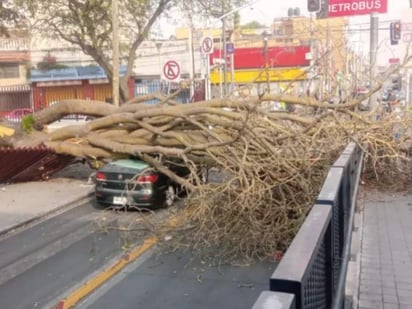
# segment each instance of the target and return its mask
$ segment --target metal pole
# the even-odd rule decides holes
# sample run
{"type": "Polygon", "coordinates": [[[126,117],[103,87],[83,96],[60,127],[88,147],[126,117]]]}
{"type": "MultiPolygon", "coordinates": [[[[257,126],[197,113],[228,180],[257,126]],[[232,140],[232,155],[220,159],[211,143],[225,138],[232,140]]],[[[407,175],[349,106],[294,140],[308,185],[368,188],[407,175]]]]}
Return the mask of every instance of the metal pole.
{"type": "Polygon", "coordinates": [[[188,42],[189,46],[189,57],[191,60],[191,67],[189,71],[190,81],[190,100],[193,98],[194,94],[194,64],[193,45],[193,27],[192,22],[189,31],[189,38],[188,42]]]}
{"type": "MultiPolygon", "coordinates": [[[[235,76],[234,59],[234,50],[230,56],[231,61],[230,59],[231,67],[231,93],[233,94],[235,90],[235,76]]],[[[230,41],[233,42],[233,40],[230,41]]]]}
{"type": "Polygon", "coordinates": [[[223,18],[222,19],[222,26],[223,46],[223,59],[224,57],[223,64],[223,97],[226,98],[227,94],[227,54],[226,43],[226,17],[225,17],[223,18]]]}
{"type": "MultiPolygon", "coordinates": [[[[209,54],[205,54],[206,66],[206,74],[205,78],[206,86],[205,84],[206,90],[205,100],[210,100],[212,96],[211,93],[211,83],[210,76],[211,72],[210,61],[210,56],[209,54]]],[[[209,36],[213,38],[212,34],[210,33],[209,32],[209,36]]]]}
{"type": "Polygon", "coordinates": [[[331,38],[331,32],[330,21],[328,17],[327,22],[327,49],[328,53],[327,62],[327,82],[327,93],[328,91],[327,97],[331,98],[332,97],[331,88],[331,79],[333,74],[332,71],[332,57],[331,38]]]}
{"type": "Polygon", "coordinates": [[[268,48],[268,39],[265,33],[264,40],[264,47],[265,65],[265,69],[266,77],[267,87],[266,92],[269,93],[270,93],[270,87],[269,70],[269,65],[268,48]]]}
{"type": "Polygon", "coordinates": [[[113,31],[112,35],[113,61],[112,68],[113,66],[112,89],[112,97],[114,106],[119,106],[119,44],[118,9],[118,0],[112,0],[112,25],[113,31]]]}
{"type": "Polygon", "coordinates": [[[314,15],[311,11],[310,16],[309,24],[310,32],[310,36],[309,40],[310,44],[310,71],[309,80],[307,88],[307,90],[310,96],[315,95],[317,99],[319,99],[322,92],[319,88],[319,85],[322,85],[322,79],[317,78],[317,71],[316,67],[317,63],[317,53],[314,36],[314,15]],[[312,93],[312,90],[314,90],[317,92],[312,93]]]}
{"type": "MultiPolygon", "coordinates": [[[[369,90],[373,90],[375,85],[376,67],[376,61],[378,42],[378,31],[379,21],[377,13],[371,13],[370,18],[370,57],[369,66],[370,64],[369,73],[369,90]]],[[[369,97],[369,107],[375,108],[377,103],[377,92],[369,97]]]]}
{"type": "Polygon", "coordinates": [[[219,62],[219,84],[220,98],[223,98],[223,94],[222,77],[222,43],[222,37],[220,37],[219,48],[219,62]]]}
{"type": "Polygon", "coordinates": [[[194,31],[193,18],[193,14],[192,16],[193,8],[193,1],[190,2],[191,7],[190,14],[190,36],[189,41],[190,39],[190,44],[189,49],[190,47],[191,65],[191,79],[190,90],[191,94],[190,96],[190,100],[194,97],[195,91],[195,55],[193,43],[194,39],[193,29],[194,31]]]}
{"type": "Polygon", "coordinates": [[[209,55],[206,55],[206,89],[206,100],[210,100],[211,98],[211,90],[210,73],[210,64],[209,55]]]}
{"type": "Polygon", "coordinates": [[[409,107],[412,101],[412,74],[409,75],[408,88],[408,93],[407,98],[406,105],[408,108],[409,110],[409,107]]]}

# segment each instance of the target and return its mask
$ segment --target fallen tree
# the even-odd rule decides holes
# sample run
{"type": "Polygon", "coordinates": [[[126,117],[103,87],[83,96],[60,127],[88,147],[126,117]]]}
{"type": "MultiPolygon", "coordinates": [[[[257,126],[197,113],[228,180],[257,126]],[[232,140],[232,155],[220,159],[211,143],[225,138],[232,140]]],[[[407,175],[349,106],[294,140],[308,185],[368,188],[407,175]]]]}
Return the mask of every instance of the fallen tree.
{"type": "Polygon", "coordinates": [[[404,116],[401,120],[393,114],[380,114],[380,119],[376,119],[377,110],[361,114],[355,110],[364,97],[344,104],[331,104],[316,100],[312,97],[300,97],[288,95],[265,95],[244,100],[214,100],[185,104],[175,104],[173,96],[167,97],[157,94],[140,98],[118,107],[102,102],[74,100],[65,100],[38,112],[23,121],[28,134],[18,137],[18,143],[43,143],[57,152],[83,158],[90,162],[101,161],[129,155],[137,156],[193,192],[186,200],[187,207],[179,229],[174,233],[175,245],[182,244],[200,252],[213,248],[220,258],[231,260],[240,256],[247,259],[272,257],[276,250],[284,250],[304,219],[318,193],[330,166],[349,141],[356,141],[366,152],[367,175],[382,177],[397,164],[404,165],[407,160],[407,133],[394,138],[396,132],[408,132],[411,119],[404,116]],[[82,114],[95,117],[85,124],[63,128],[47,133],[47,125],[69,114],[82,114]],[[283,101],[296,107],[293,113],[282,110],[271,112],[262,106],[265,101],[283,101]],[[183,162],[192,170],[192,178],[184,179],[174,174],[168,167],[175,162],[183,162]],[[200,166],[215,171],[216,179],[208,184],[200,184],[197,178],[200,166]],[[155,97],[162,102],[152,106],[143,102],[155,97]]]}

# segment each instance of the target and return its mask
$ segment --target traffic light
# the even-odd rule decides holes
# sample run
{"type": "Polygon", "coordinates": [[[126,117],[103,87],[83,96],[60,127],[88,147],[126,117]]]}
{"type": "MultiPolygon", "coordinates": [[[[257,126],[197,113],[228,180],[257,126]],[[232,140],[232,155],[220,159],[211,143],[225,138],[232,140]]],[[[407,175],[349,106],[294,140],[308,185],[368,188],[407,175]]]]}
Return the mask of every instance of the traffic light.
{"type": "Polygon", "coordinates": [[[390,37],[391,43],[392,45],[397,44],[398,44],[398,42],[401,38],[401,25],[400,21],[390,22],[390,37]]]}
{"type": "Polygon", "coordinates": [[[309,12],[316,12],[320,11],[321,5],[321,0],[307,0],[307,8],[309,12]]]}
{"type": "Polygon", "coordinates": [[[402,88],[402,80],[401,76],[397,76],[392,78],[392,84],[391,88],[394,90],[401,90],[402,88]]]}

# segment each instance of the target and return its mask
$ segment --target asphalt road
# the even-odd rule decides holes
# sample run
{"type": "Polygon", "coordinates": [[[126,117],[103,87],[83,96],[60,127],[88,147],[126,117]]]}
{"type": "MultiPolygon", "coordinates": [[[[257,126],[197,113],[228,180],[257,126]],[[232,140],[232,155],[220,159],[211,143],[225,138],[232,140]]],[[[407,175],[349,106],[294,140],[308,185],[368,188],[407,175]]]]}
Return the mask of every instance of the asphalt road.
{"type": "Polygon", "coordinates": [[[40,308],[57,298],[106,264],[109,260],[122,253],[122,247],[124,243],[123,237],[115,230],[104,230],[95,224],[102,212],[93,208],[90,204],[85,204],[53,217],[0,241],[0,308],[40,308]]]}
{"type": "Polygon", "coordinates": [[[250,266],[234,266],[224,265],[216,266],[208,264],[207,260],[192,260],[192,255],[187,252],[178,251],[170,254],[155,255],[142,263],[138,261],[129,267],[120,275],[120,279],[108,284],[105,288],[91,296],[89,300],[85,300],[78,308],[100,309],[111,308],[123,309],[136,308],[154,309],[161,308],[168,309],[219,308],[230,309],[251,308],[261,292],[269,288],[269,279],[274,270],[275,264],[267,262],[260,262],[250,266]]]}
{"type": "MultiPolygon", "coordinates": [[[[95,208],[93,200],[84,204],[44,220],[10,235],[0,238],[0,309],[50,308],[104,269],[124,253],[125,245],[140,243],[149,233],[144,224],[155,226],[166,220],[179,206],[170,209],[136,215],[136,213],[108,212],[95,208]],[[123,230],[109,227],[132,227],[134,232],[123,232],[123,230]]],[[[193,260],[190,253],[179,251],[171,254],[151,256],[152,252],[146,253],[109,280],[79,304],[77,308],[247,308],[251,308],[261,291],[268,289],[270,275],[274,272],[275,263],[259,263],[250,267],[221,266],[210,266],[207,261],[193,260]]]]}

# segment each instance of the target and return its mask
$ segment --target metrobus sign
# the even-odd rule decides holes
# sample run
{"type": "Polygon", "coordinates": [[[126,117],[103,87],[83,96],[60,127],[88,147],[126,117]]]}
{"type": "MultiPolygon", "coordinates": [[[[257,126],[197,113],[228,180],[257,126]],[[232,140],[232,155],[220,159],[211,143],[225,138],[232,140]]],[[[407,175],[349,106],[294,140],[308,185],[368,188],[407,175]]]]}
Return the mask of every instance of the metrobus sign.
{"type": "Polygon", "coordinates": [[[328,17],[334,17],[351,16],[368,14],[375,13],[387,13],[387,0],[330,0],[324,2],[328,3],[328,17]]]}

